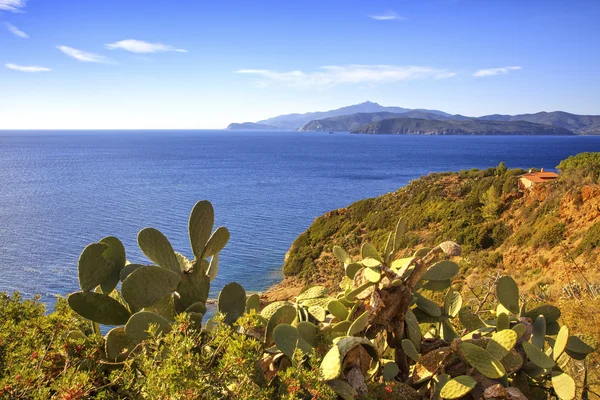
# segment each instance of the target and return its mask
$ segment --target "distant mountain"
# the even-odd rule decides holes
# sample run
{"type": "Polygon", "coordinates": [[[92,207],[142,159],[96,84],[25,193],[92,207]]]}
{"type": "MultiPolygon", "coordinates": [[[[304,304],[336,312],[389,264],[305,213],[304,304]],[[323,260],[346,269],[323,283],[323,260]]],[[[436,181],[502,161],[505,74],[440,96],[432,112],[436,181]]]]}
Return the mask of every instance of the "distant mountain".
{"type": "MultiPolygon", "coordinates": [[[[257,122],[260,124],[272,125],[282,129],[293,130],[297,130],[306,124],[314,120],[324,119],[333,117],[358,113],[377,113],[381,112],[398,113],[408,112],[413,110],[400,107],[388,107],[379,105],[379,104],[367,101],[363,103],[323,112],[314,112],[302,114],[287,114],[264,120],[257,122]]],[[[418,110],[434,113],[441,115],[450,115],[441,111],[433,110],[418,110]]]]}
{"type": "Polygon", "coordinates": [[[555,112],[542,112],[531,114],[507,115],[501,115],[497,114],[484,116],[477,118],[482,120],[505,121],[525,121],[564,128],[576,133],[583,134],[600,134],[600,115],[578,115],[556,110],[555,112]]]}
{"type": "Polygon", "coordinates": [[[240,129],[271,130],[275,129],[286,130],[317,131],[350,131],[358,128],[363,124],[380,122],[385,119],[397,117],[447,121],[459,121],[480,120],[502,122],[511,122],[522,121],[566,129],[577,134],[589,135],[596,134],[600,135],[600,115],[579,115],[560,111],[529,114],[509,115],[492,114],[474,118],[457,114],[453,115],[438,110],[412,109],[397,107],[389,107],[368,101],[363,103],[323,112],[313,112],[302,114],[287,114],[256,122],[248,122],[240,124],[232,124],[226,129],[240,129]]]}
{"type": "Polygon", "coordinates": [[[301,131],[350,131],[356,129],[362,125],[391,118],[414,118],[430,120],[464,120],[469,118],[461,115],[455,115],[451,116],[448,114],[444,115],[434,112],[414,110],[398,113],[383,112],[371,113],[358,113],[311,121],[298,130],[301,131]]]}
{"type": "Polygon", "coordinates": [[[437,120],[430,120],[411,118],[392,118],[360,126],[352,131],[352,133],[379,134],[404,134],[427,135],[573,135],[572,132],[564,128],[533,123],[525,121],[487,121],[476,119],[470,119],[462,121],[450,120],[443,121],[437,120]]]}
{"type": "Polygon", "coordinates": [[[229,130],[281,130],[278,127],[266,124],[254,123],[250,122],[247,122],[243,123],[233,123],[229,125],[226,129],[229,130]]]}

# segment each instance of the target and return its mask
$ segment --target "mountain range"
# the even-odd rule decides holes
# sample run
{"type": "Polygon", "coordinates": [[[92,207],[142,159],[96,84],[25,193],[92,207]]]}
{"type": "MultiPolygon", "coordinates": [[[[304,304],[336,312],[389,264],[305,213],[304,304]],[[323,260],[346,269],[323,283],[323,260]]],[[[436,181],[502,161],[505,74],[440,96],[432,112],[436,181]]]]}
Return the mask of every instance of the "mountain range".
{"type": "Polygon", "coordinates": [[[351,131],[355,133],[399,133],[405,131],[420,135],[424,128],[429,134],[553,134],[557,135],[574,134],[600,134],[600,115],[579,115],[560,111],[513,115],[504,115],[496,114],[477,117],[470,117],[458,114],[451,114],[438,110],[416,109],[383,106],[368,101],[363,103],[323,112],[314,112],[302,114],[286,114],[254,123],[230,124],[227,129],[263,130],[270,129],[308,131],[351,131]],[[478,123],[459,124],[468,121],[505,122],[503,124],[478,123]],[[407,119],[407,121],[396,121],[392,123],[379,123],[389,119],[407,119]],[[427,122],[424,121],[443,121],[447,124],[427,122]],[[547,129],[548,126],[561,129],[547,129]],[[393,126],[395,131],[388,131],[393,126]],[[530,124],[520,124],[526,121],[530,124]],[[365,126],[373,123],[377,125],[365,126]],[[521,133],[518,129],[525,129],[521,133]]]}

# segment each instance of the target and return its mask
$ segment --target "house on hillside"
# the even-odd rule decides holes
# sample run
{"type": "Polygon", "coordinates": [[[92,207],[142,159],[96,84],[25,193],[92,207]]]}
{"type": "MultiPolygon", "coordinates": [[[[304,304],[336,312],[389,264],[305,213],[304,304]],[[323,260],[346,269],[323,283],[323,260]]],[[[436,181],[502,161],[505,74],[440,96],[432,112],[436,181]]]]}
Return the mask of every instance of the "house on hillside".
{"type": "Polygon", "coordinates": [[[518,184],[520,190],[525,190],[530,188],[535,185],[551,182],[558,178],[558,174],[554,172],[545,172],[543,168],[538,172],[530,172],[526,174],[520,176],[518,184]]]}

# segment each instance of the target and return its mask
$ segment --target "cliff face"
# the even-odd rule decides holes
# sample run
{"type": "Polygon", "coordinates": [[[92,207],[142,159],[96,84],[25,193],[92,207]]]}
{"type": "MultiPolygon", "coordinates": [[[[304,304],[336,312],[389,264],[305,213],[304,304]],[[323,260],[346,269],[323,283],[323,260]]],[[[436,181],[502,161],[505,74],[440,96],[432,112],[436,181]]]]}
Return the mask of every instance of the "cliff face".
{"type": "Polygon", "coordinates": [[[540,285],[550,285],[558,296],[563,285],[573,280],[585,279],[600,282],[600,273],[596,267],[600,258],[600,185],[593,183],[574,183],[565,179],[533,188],[523,193],[517,190],[517,177],[524,171],[512,170],[499,174],[494,168],[483,171],[464,171],[457,173],[431,174],[416,180],[400,190],[376,198],[362,200],[345,208],[334,210],[316,219],[312,225],[296,239],[289,251],[283,267],[285,280],[267,294],[269,299],[288,298],[307,284],[317,283],[334,288],[343,276],[342,268],[330,253],[334,245],[341,245],[352,255],[357,255],[363,242],[368,240],[380,249],[385,245],[386,235],[402,215],[408,219],[408,232],[403,244],[408,255],[418,248],[446,240],[454,240],[463,246],[464,256],[460,264],[465,274],[475,276],[503,269],[520,278],[526,289],[534,289],[540,285]],[[491,202],[485,193],[494,190],[498,199],[492,207],[496,214],[492,219],[483,211],[491,202]]]}

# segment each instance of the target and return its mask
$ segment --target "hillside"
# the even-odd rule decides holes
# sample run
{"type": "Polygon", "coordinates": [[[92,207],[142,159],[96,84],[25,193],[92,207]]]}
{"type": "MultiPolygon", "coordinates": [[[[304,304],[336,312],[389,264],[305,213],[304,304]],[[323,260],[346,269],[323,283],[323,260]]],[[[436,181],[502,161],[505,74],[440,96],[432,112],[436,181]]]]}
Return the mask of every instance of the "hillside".
{"type": "Polygon", "coordinates": [[[357,113],[322,119],[312,121],[302,126],[298,131],[350,131],[362,125],[386,119],[397,117],[404,114],[386,112],[378,112],[374,113],[357,113]]]}
{"type": "Polygon", "coordinates": [[[468,118],[458,115],[450,116],[428,111],[413,110],[400,113],[378,112],[380,113],[358,113],[334,117],[311,121],[299,129],[299,131],[338,131],[347,132],[358,128],[363,125],[392,118],[416,118],[430,120],[450,120],[448,119],[463,120],[468,118]]]}
{"type": "Polygon", "coordinates": [[[280,128],[271,125],[248,122],[244,122],[246,123],[233,123],[229,125],[226,129],[229,130],[279,130],[280,128]]]}
{"type": "Polygon", "coordinates": [[[545,125],[522,121],[507,122],[505,121],[487,121],[470,119],[462,121],[450,120],[443,121],[435,120],[429,120],[414,118],[391,118],[360,126],[352,131],[352,133],[375,134],[409,134],[432,135],[572,135],[573,133],[567,129],[545,125]]]}
{"type": "Polygon", "coordinates": [[[459,284],[464,292],[483,284],[497,274],[511,273],[533,304],[543,301],[550,301],[564,308],[563,319],[573,326],[600,340],[600,319],[596,311],[600,305],[600,271],[597,266],[600,260],[600,153],[585,153],[560,163],[561,177],[556,181],[522,193],[517,188],[518,176],[525,172],[519,169],[507,170],[502,165],[496,168],[432,174],[419,178],[395,192],[356,202],[345,208],[334,210],[316,219],[307,230],[296,239],[287,254],[283,268],[285,280],[263,295],[264,299],[277,300],[292,297],[308,284],[318,283],[334,289],[343,276],[343,269],[331,253],[334,245],[342,246],[353,257],[357,256],[364,241],[372,243],[379,249],[384,248],[387,233],[393,230],[399,217],[406,217],[408,233],[400,246],[407,249],[396,257],[407,257],[420,247],[427,247],[444,240],[454,240],[463,247],[463,256],[459,262],[462,275],[468,277],[459,284]]]}
{"type": "MultiPolygon", "coordinates": [[[[555,246],[564,245],[580,259],[599,261],[600,245],[600,153],[586,153],[596,155],[596,165],[572,163],[563,171],[559,180],[523,193],[517,187],[518,176],[526,171],[518,169],[504,171],[500,168],[431,174],[415,180],[397,191],[375,198],[361,200],[345,208],[334,210],[316,219],[310,227],[295,240],[288,253],[283,268],[284,275],[306,281],[329,282],[341,276],[341,272],[331,256],[332,245],[338,245],[356,252],[364,239],[379,247],[384,246],[385,234],[392,230],[397,219],[403,216],[407,219],[410,233],[403,244],[410,249],[435,243],[445,239],[453,240],[462,245],[466,256],[463,261],[464,268],[502,266],[525,273],[528,264],[539,269],[532,273],[544,280],[543,270],[562,270],[561,275],[555,278],[564,282],[574,278],[562,259],[563,249],[555,246]],[[486,195],[489,190],[495,190],[496,208],[486,214],[486,195]],[[591,177],[582,178],[578,171],[589,168],[591,177]],[[510,260],[502,260],[501,253],[510,260]]],[[[594,274],[600,274],[596,268],[594,274]]]]}
{"type": "Polygon", "coordinates": [[[542,112],[531,114],[507,115],[498,115],[498,114],[482,116],[478,119],[500,121],[525,121],[564,128],[576,133],[583,134],[600,134],[600,115],[578,115],[556,110],[555,112],[542,112]]]}

